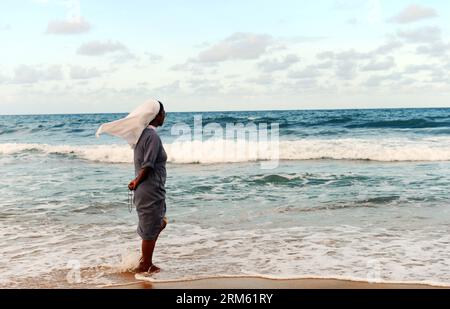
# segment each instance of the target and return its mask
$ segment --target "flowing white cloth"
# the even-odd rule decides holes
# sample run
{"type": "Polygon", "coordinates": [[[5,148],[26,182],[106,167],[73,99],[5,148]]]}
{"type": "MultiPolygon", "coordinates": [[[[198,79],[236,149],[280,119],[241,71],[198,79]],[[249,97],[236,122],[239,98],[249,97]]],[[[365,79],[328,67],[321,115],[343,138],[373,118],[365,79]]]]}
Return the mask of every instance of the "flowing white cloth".
{"type": "Polygon", "coordinates": [[[158,114],[160,110],[160,103],[154,99],[139,106],[124,118],[111,122],[103,124],[100,126],[96,133],[97,139],[101,134],[105,133],[122,138],[127,141],[130,146],[134,149],[143,131],[158,114]]]}

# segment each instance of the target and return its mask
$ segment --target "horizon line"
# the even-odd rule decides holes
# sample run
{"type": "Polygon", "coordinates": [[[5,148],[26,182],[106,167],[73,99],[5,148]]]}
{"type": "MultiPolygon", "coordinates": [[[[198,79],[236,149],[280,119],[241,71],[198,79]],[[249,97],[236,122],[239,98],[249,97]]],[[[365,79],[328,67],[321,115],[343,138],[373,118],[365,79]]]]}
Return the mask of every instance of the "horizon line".
{"type": "MultiPolygon", "coordinates": [[[[417,109],[415,110],[424,109],[450,109],[450,105],[449,107],[378,107],[356,108],[313,108],[291,109],[271,109],[249,110],[222,110],[200,111],[196,110],[192,111],[167,111],[167,113],[224,113],[228,112],[232,113],[239,112],[277,112],[300,111],[339,111],[362,110],[408,110],[417,109]]],[[[120,114],[127,114],[130,112],[75,112],[73,113],[46,113],[24,114],[0,114],[0,116],[47,116],[70,115],[97,115],[120,114]]]]}

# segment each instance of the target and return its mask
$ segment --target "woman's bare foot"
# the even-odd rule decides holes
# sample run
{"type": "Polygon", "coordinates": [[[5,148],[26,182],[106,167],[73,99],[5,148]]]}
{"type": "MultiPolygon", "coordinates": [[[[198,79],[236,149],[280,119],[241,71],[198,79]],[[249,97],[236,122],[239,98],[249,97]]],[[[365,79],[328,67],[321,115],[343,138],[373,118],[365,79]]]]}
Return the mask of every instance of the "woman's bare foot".
{"type": "Polygon", "coordinates": [[[152,274],[159,273],[161,269],[155,265],[152,264],[149,266],[146,265],[141,261],[139,265],[134,271],[137,273],[145,273],[152,274]]]}
{"type": "Polygon", "coordinates": [[[141,257],[139,263],[139,264],[134,270],[135,273],[138,273],[147,272],[151,266],[151,264],[145,263],[144,262],[143,257],[141,257]]]}
{"type": "Polygon", "coordinates": [[[149,267],[147,272],[150,274],[153,274],[158,273],[162,270],[160,268],[154,265],[152,265],[149,267]]]}

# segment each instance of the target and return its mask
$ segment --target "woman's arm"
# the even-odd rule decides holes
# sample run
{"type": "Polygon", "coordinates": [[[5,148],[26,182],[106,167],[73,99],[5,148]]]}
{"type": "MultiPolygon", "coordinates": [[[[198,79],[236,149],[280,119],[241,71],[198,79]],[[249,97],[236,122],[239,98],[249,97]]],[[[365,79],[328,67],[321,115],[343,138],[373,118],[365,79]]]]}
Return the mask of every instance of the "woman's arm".
{"type": "Polygon", "coordinates": [[[129,189],[134,191],[139,185],[141,183],[149,176],[149,174],[153,172],[155,163],[161,146],[161,141],[159,137],[156,132],[152,131],[146,138],[143,145],[138,151],[142,152],[143,158],[141,164],[141,169],[138,176],[134,180],[129,183],[129,189]]]}
{"type": "Polygon", "coordinates": [[[142,183],[148,176],[151,172],[151,168],[150,167],[146,167],[142,169],[141,168],[139,175],[133,180],[129,183],[128,188],[133,191],[136,190],[140,183],[142,183]]]}

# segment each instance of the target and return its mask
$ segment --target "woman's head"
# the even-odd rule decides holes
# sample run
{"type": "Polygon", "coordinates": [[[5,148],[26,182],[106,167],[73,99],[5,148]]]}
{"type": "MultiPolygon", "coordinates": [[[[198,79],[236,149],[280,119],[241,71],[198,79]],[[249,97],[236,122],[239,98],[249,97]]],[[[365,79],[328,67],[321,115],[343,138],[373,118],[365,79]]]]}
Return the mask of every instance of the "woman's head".
{"type": "Polygon", "coordinates": [[[156,127],[162,126],[164,124],[165,116],[165,112],[163,104],[159,101],[160,108],[159,112],[155,118],[150,124],[156,127]]]}

